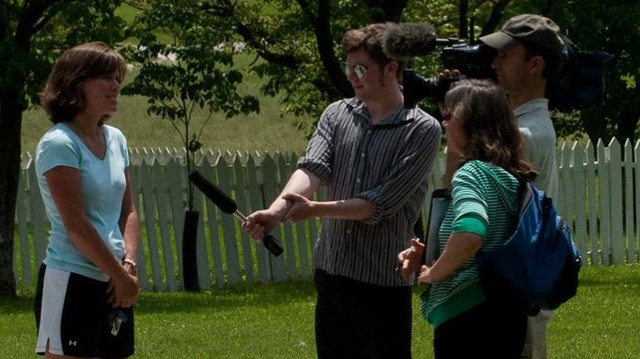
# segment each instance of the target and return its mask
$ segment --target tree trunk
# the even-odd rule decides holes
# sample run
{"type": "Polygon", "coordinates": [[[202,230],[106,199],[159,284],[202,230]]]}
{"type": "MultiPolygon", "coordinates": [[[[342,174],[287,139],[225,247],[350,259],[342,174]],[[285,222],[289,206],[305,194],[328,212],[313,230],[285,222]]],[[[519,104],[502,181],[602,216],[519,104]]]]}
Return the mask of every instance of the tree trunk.
{"type": "Polygon", "coordinates": [[[600,138],[605,144],[608,144],[611,138],[608,129],[608,123],[604,109],[592,109],[590,110],[584,110],[581,115],[582,125],[588,136],[595,146],[600,138]]]}
{"type": "MultiPolygon", "coordinates": [[[[506,7],[511,1],[509,0],[502,0],[500,1],[495,1],[490,15],[488,20],[487,20],[482,28],[481,32],[477,38],[492,33],[501,28],[502,23],[506,21],[502,19],[504,11],[506,7]]],[[[471,41],[476,39],[470,39],[471,41]]]]}
{"type": "Polygon", "coordinates": [[[197,268],[197,232],[199,217],[199,211],[185,211],[182,244],[183,274],[183,278],[184,290],[195,292],[200,291],[197,268]]]}
{"type": "Polygon", "coordinates": [[[402,13],[407,5],[408,0],[364,0],[371,13],[371,22],[385,22],[389,21],[394,22],[398,22],[401,18],[402,13]]]}
{"type": "Polygon", "coordinates": [[[621,116],[618,118],[617,125],[616,137],[622,146],[625,141],[628,137],[632,144],[635,140],[635,133],[638,121],[640,120],[640,114],[633,106],[628,108],[623,108],[620,110],[621,116]]]}
{"type": "MultiPolygon", "coordinates": [[[[0,144],[0,187],[0,297],[16,297],[16,285],[13,264],[14,233],[17,193],[20,173],[21,149],[21,125],[23,108],[20,104],[18,90],[13,90],[5,93],[0,99],[0,137],[2,137],[0,144]]],[[[15,89],[22,88],[16,85],[15,89]]]]}

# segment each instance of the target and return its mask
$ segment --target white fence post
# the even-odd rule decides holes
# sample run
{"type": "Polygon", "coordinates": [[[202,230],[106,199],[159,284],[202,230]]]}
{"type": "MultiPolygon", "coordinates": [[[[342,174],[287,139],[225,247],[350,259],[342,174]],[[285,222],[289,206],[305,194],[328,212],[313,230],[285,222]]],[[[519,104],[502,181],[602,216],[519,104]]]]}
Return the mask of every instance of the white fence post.
{"type": "MultiPolygon", "coordinates": [[[[599,140],[595,150],[590,140],[584,147],[574,142],[572,146],[564,143],[558,154],[560,191],[558,202],[560,212],[571,225],[577,245],[586,265],[609,265],[640,261],[638,233],[640,229],[640,179],[635,160],[640,152],[640,141],[634,146],[627,140],[623,150],[614,138],[607,146],[599,140]]],[[[277,258],[248,238],[241,230],[239,222],[229,215],[222,213],[196,189],[195,199],[196,209],[200,211],[200,223],[198,237],[198,271],[201,289],[205,289],[230,283],[310,279],[312,272],[311,255],[319,227],[319,220],[280,225],[273,233],[285,248],[284,254],[277,258]]],[[[172,291],[183,289],[181,243],[187,183],[183,149],[131,149],[131,171],[137,207],[144,230],[139,256],[141,282],[147,290],[172,291]]],[[[219,151],[200,151],[197,169],[235,199],[239,210],[245,214],[268,206],[279,193],[296,165],[297,154],[223,153],[219,151]]],[[[40,263],[44,257],[49,225],[45,216],[31,155],[27,153],[24,158],[18,197],[16,220],[16,249],[14,265],[19,287],[33,288],[40,263]]],[[[441,152],[436,159],[429,181],[430,190],[442,187],[446,164],[445,153],[441,152]]],[[[428,218],[428,198],[422,211],[424,218],[428,218]]],[[[322,188],[315,196],[322,199],[325,192],[322,188]]]]}

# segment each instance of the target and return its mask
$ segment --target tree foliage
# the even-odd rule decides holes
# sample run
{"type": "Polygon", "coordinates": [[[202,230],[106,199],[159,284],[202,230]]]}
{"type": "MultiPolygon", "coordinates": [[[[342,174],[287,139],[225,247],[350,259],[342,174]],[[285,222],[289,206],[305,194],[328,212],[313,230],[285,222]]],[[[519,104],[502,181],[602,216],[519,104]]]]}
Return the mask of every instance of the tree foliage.
{"type": "MultiPolygon", "coordinates": [[[[266,94],[284,93],[283,111],[317,116],[328,102],[351,94],[351,89],[341,72],[339,64],[341,56],[338,45],[344,30],[377,21],[426,21],[436,25],[438,37],[459,37],[472,44],[481,36],[497,30],[509,17],[521,13],[537,13],[553,18],[582,50],[601,50],[614,54],[616,58],[607,64],[607,99],[603,106],[567,114],[554,114],[555,122],[560,136],[585,133],[592,139],[626,138],[634,135],[640,114],[640,101],[627,101],[639,97],[636,81],[639,67],[638,47],[632,42],[640,36],[637,21],[640,4],[621,0],[575,0],[571,1],[549,0],[542,2],[534,0],[483,0],[477,1],[457,0],[369,1],[293,1],[289,0],[239,1],[212,1],[208,3],[216,15],[233,21],[237,34],[248,44],[248,51],[254,51],[263,61],[256,64],[252,69],[268,80],[261,90],[266,94]]],[[[412,65],[426,76],[437,74],[442,70],[437,49],[432,56],[414,60],[412,65]]],[[[435,111],[434,105],[423,101],[424,107],[435,111]]]]}
{"type": "Polygon", "coordinates": [[[205,2],[202,7],[208,15],[231,26],[236,36],[229,41],[246,43],[246,51],[255,54],[259,60],[251,66],[251,70],[266,81],[260,90],[264,94],[273,96],[282,95],[282,110],[290,113],[317,117],[329,102],[339,98],[353,95],[352,89],[342,71],[341,61],[343,57],[339,50],[340,40],[346,29],[363,26],[371,22],[388,21],[398,21],[408,1],[372,1],[277,0],[269,1],[218,0],[205,2]]]}
{"type": "Polygon", "coordinates": [[[640,37],[640,24],[637,20],[640,16],[640,3],[621,0],[574,0],[566,2],[556,10],[560,25],[567,30],[570,38],[584,50],[602,50],[613,54],[614,58],[607,63],[606,84],[606,100],[601,107],[583,111],[580,115],[580,130],[585,131],[592,140],[601,138],[607,143],[614,136],[621,142],[628,138],[634,140],[637,133],[637,125],[640,118],[640,88],[636,85],[640,75],[640,48],[636,42],[640,37]]]}
{"type": "MultiPolygon", "coordinates": [[[[243,81],[243,73],[233,68],[233,54],[244,45],[233,41],[230,24],[225,24],[225,19],[212,19],[201,6],[190,1],[174,1],[170,2],[153,0],[146,3],[136,21],[138,25],[134,35],[139,40],[125,52],[132,61],[140,66],[138,74],[132,84],[123,89],[124,94],[138,94],[148,98],[148,113],[170,120],[181,139],[187,152],[187,172],[193,171],[196,152],[201,148],[200,137],[206,125],[216,112],[223,112],[228,119],[241,113],[259,112],[259,103],[255,96],[247,95],[239,95],[237,85],[243,81]]],[[[193,185],[189,185],[187,205],[189,211],[194,210],[193,197],[193,185]]]]}

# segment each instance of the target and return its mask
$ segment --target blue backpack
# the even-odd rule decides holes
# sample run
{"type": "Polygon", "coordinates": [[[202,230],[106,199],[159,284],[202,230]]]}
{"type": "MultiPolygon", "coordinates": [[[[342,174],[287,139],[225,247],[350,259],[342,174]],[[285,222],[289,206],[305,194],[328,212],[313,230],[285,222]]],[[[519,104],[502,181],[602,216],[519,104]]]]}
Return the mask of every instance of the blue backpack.
{"type": "Polygon", "coordinates": [[[520,192],[520,211],[514,231],[500,248],[493,251],[480,251],[476,255],[481,281],[487,290],[488,295],[498,294],[502,297],[520,301],[534,311],[540,309],[553,310],[577,294],[578,276],[581,265],[581,259],[571,235],[571,231],[562,217],[558,215],[552,200],[544,192],[528,182],[521,181],[520,192]]]}

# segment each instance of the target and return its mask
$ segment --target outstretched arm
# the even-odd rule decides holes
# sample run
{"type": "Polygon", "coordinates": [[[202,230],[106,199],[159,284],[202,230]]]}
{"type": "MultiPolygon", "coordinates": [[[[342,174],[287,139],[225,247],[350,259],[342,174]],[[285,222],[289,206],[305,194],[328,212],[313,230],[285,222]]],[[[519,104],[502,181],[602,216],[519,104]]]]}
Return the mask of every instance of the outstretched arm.
{"type": "Polygon", "coordinates": [[[285,194],[293,193],[308,198],[317,190],[321,183],[320,179],[315,175],[309,171],[304,169],[297,169],[292,175],[281,193],[272,203],[269,208],[257,211],[249,215],[243,224],[243,228],[245,232],[258,241],[262,239],[263,235],[270,232],[276,225],[284,220],[292,206],[292,202],[285,198],[285,194]]]}
{"type": "Polygon", "coordinates": [[[319,217],[354,220],[362,220],[370,218],[373,212],[373,207],[371,203],[361,198],[354,198],[345,200],[331,201],[313,201],[299,194],[293,192],[289,192],[281,196],[292,204],[282,220],[297,222],[313,217],[319,217]]]}

